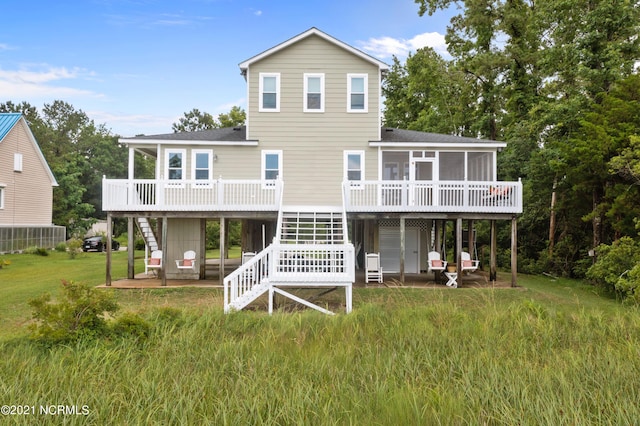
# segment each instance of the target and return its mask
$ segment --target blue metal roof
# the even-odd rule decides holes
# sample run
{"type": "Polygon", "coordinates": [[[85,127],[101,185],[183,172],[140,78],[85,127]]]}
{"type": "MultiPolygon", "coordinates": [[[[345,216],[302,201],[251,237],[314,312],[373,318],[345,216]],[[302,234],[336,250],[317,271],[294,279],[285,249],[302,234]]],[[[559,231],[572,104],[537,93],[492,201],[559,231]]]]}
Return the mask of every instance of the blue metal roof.
{"type": "Polygon", "coordinates": [[[0,141],[2,141],[7,134],[11,130],[21,117],[23,115],[20,113],[0,113],[0,141]]]}

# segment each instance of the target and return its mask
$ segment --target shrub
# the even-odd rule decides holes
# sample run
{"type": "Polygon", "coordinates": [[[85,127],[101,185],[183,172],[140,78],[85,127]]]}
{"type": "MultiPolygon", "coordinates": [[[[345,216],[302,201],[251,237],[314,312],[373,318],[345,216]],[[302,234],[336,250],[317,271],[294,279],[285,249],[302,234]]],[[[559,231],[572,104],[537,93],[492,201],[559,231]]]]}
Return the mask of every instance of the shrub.
{"type": "Polygon", "coordinates": [[[72,238],[66,243],[69,256],[71,259],[75,259],[78,254],[82,252],[82,240],[76,238],[72,238]]]}
{"type": "Polygon", "coordinates": [[[67,250],[67,244],[64,242],[60,242],[55,246],[55,250],[58,252],[66,252],[67,250]]]}
{"type": "Polygon", "coordinates": [[[33,317],[36,321],[30,328],[32,339],[49,346],[54,344],[71,342],[86,338],[95,338],[104,336],[108,331],[104,315],[112,315],[117,311],[118,306],[112,293],[98,290],[85,284],[62,281],[62,295],[57,303],[51,301],[51,294],[45,294],[29,301],[29,305],[34,308],[33,317]]]}
{"type": "Polygon", "coordinates": [[[610,245],[600,245],[597,249],[597,262],[587,270],[586,277],[596,284],[611,292],[614,292],[628,302],[634,303],[638,303],[640,298],[640,250],[640,243],[629,237],[624,237],[610,245]]]}
{"type": "Polygon", "coordinates": [[[24,252],[24,253],[42,256],[48,256],[49,254],[48,250],[46,248],[40,247],[28,247],[24,252]]]}
{"type": "Polygon", "coordinates": [[[111,325],[111,330],[114,336],[119,337],[133,337],[140,341],[144,341],[149,337],[151,329],[151,324],[137,314],[129,312],[126,312],[113,321],[111,325]]]}
{"type": "Polygon", "coordinates": [[[0,269],[2,269],[10,265],[12,263],[8,260],[4,259],[0,259],[0,269]]]}

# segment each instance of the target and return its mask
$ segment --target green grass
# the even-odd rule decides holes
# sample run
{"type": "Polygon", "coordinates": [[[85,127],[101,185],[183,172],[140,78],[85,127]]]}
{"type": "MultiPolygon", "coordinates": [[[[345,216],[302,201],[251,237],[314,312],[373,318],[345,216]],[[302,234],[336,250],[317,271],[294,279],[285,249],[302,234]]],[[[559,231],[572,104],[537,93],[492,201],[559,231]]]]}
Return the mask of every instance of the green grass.
{"type": "MultiPolygon", "coordinates": [[[[4,404],[88,406],[90,415],[57,417],[53,422],[72,424],[440,424],[560,425],[591,424],[635,424],[640,417],[638,381],[640,368],[640,311],[596,294],[591,287],[576,281],[521,275],[518,289],[470,289],[354,288],[354,312],[331,317],[309,310],[269,316],[263,311],[246,311],[224,316],[220,289],[141,290],[116,292],[124,309],[138,311],[154,325],[152,335],[145,343],[127,339],[88,342],[45,350],[26,339],[26,330],[10,333],[4,320],[0,340],[0,392],[4,404]]],[[[12,259],[12,265],[0,271],[0,290],[7,295],[6,277],[21,270],[20,259],[12,259]]],[[[87,265],[95,260],[82,258],[66,263],[66,268],[51,265],[49,269],[72,274],[77,265],[87,265]]],[[[51,421],[51,417],[11,417],[18,425],[51,421]]],[[[37,258],[44,263],[64,263],[64,257],[37,258]]],[[[21,297],[39,293],[36,284],[21,297]]],[[[53,289],[56,283],[43,285],[40,290],[53,289]]]]}

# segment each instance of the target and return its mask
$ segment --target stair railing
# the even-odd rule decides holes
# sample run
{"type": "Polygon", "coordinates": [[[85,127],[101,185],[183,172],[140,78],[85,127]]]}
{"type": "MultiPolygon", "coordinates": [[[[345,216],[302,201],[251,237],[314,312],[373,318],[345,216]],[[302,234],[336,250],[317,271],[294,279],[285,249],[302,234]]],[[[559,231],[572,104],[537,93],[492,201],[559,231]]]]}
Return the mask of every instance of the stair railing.
{"type": "MultiPolygon", "coordinates": [[[[257,286],[266,281],[269,277],[269,266],[271,262],[271,255],[273,251],[273,244],[269,246],[251,258],[234,271],[224,278],[224,310],[227,314],[233,306],[235,309],[242,309],[235,303],[240,299],[249,297],[251,291],[257,286]]],[[[254,299],[248,299],[248,303],[254,299]]]]}

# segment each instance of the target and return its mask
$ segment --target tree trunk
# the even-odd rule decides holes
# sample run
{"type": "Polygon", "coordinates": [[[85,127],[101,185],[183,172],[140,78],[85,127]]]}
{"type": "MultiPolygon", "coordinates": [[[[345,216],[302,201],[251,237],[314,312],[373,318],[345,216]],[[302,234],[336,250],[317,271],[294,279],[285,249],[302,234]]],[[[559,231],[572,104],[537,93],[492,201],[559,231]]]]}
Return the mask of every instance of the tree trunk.
{"type": "Polygon", "coordinates": [[[552,190],[550,211],[549,234],[548,253],[550,258],[552,257],[555,243],[556,221],[556,203],[557,175],[554,179],[552,190]]]}

